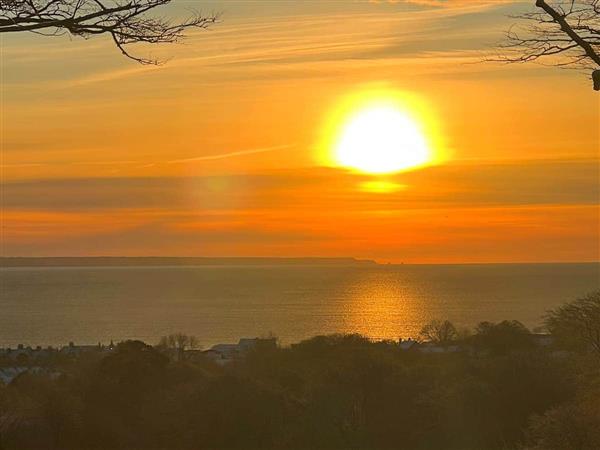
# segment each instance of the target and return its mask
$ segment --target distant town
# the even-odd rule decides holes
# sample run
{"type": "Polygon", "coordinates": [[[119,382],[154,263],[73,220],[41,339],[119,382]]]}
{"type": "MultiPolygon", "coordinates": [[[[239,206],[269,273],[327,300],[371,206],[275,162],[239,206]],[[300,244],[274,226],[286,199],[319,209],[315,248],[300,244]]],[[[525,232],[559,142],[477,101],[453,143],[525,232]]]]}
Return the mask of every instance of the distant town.
{"type": "MultiPolygon", "coordinates": [[[[20,344],[15,348],[0,348],[0,382],[8,384],[19,375],[26,372],[32,373],[57,374],[52,368],[65,359],[71,360],[88,356],[98,356],[107,355],[113,352],[117,346],[112,340],[109,344],[83,345],[77,345],[71,341],[68,345],[60,347],[46,346],[48,347],[37,346],[33,347],[20,344]]],[[[244,357],[249,351],[253,350],[258,346],[274,348],[278,345],[276,338],[270,337],[266,338],[242,338],[236,343],[217,344],[206,350],[194,348],[185,348],[189,345],[178,347],[176,343],[171,347],[157,345],[156,347],[175,360],[182,359],[189,361],[209,360],[219,365],[224,365],[244,357]]],[[[189,339],[186,335],[173,335],[175,339],[179,336],[189,339]]]]}
{"type": "MultiPolygon", "coordinates": [[[[61,347],[27,346],[21,343],[15,348],[0,348],[0,383],[8,384],[20,374],[25,373],[52,375],[61,375],[54,369],[62,362],[90,356],[99,357],[112,353],[118,345],[112,341],[108,344],[84,345],[76,345],[73,341],[61,347]]],[[[248,353],[258,348],[265,349],[274,349],[278,347],[277,337],[270,337],[242,338],[236,343],[222,343],[214,345],[205,350],[190,344],[190,339],[196,339],[185,334],[170,335],[173,345],[158,344],[154,347],[166,354],[174,361],[182,361],[197,362],[209,361],[221,366],[227,365],[237,360],[243,359],[248,353]]],[[[431,341],[422,341],[410,338],[384,343],[396,345],[398,349],[404,352],[418,352],[424,354],[436,354],[464,352],[471,355],[479,353],[477,348],[467,342],[450,342],[446,343],[431,341]]],[[[552,349],[554,341],[552,335],[531,333],[531,339],[534,345],[543,348],[552,349]]],[[[566,356],[566,352],[562,350],[551,350],[551,356],[562,358],[566,356]]]]}

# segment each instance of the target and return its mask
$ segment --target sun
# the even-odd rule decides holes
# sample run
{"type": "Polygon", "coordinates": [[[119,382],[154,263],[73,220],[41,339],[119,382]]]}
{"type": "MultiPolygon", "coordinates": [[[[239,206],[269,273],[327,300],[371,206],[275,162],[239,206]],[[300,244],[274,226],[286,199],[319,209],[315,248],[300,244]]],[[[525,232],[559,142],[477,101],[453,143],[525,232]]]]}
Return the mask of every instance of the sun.
{"type": "Polygon", "coordinates": [[[441,162],[443,158],[441,136],[430,104],[417,95],[383,88],[358,90],[340,99],[330,112],[325,123],[319,157],[321,162],[328,166],[343,168],[362,173],[377,176],[406,171],[441,162]]]}
{"type": "Polygon", "coordinates": [[[391,105],[367,106],[350,118],[344,126],[335,150],[335,159],[339,165],[368,173],[377,174],[392,173],[420,166],[428,162],[431,157],[427,142],[418,124],[405,112],[391,105]]]}

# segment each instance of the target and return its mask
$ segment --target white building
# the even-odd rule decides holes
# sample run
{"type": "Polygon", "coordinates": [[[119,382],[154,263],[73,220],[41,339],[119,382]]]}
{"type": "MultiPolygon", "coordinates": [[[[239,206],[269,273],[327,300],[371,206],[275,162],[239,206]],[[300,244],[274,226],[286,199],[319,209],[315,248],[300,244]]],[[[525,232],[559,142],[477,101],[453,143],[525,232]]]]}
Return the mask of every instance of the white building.
{"type": "Polygon", "coordinates": [[[219,344],[215,345],[208,350],[203,354],[218,364],[223,365],[243,356],[248,352],[254,349],[259,345],[275,348],[276,346],[276,338],[241,338],[237,344],[219,344]]]}

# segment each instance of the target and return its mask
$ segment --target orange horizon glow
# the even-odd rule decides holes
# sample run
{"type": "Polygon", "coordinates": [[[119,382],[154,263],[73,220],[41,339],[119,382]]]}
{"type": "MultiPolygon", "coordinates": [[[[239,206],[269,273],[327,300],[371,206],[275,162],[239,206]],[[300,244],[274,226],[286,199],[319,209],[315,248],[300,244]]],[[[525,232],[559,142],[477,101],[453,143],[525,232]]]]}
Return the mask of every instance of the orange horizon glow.
{"type": "Polygon", "coordinates": [[[99,38],[87,41],[37,36],[7,36],[2,43],[2,133],[1,139],[2,223],[0,253],[4,256],[127,255],[188,256],[347,256],[405,263],[600,261],[599,154],[600,105],[581,74],[532,65],[499,66],[480,62],[484,46],[511,23],[507,17],[524,7],[516,2],[483,2],[474,8],[461,1],[424,5],[413,2],[312,2],[265,2],[257,9],[252,1],[229,4],[230,15],[208,32],[192,33],[185,45],[156,49],[172,59],[161,67],[139,66],[115,54],[112,43],[99,38]]]}

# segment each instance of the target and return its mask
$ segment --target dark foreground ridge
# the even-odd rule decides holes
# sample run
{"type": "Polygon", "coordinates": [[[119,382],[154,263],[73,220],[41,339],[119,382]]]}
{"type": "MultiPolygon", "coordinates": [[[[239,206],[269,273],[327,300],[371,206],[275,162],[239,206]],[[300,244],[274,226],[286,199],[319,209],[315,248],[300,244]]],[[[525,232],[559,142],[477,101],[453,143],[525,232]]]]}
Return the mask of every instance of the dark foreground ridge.
{"type": "Polygon", "coordinates": [[[300,257],[296,258],[284,257],[126,257],[103,256],[99,257],[0,257],[0,267],[65,267],[88,266],[92,267],[109,266],[201,266],[212,265],[217,266],[236,265],[255,266],[278,265],[324,265],[353,266],[376,265],[376,261],[359,259],[348,257],[335,257],[331,258],[321,257],[300,257]]]}

